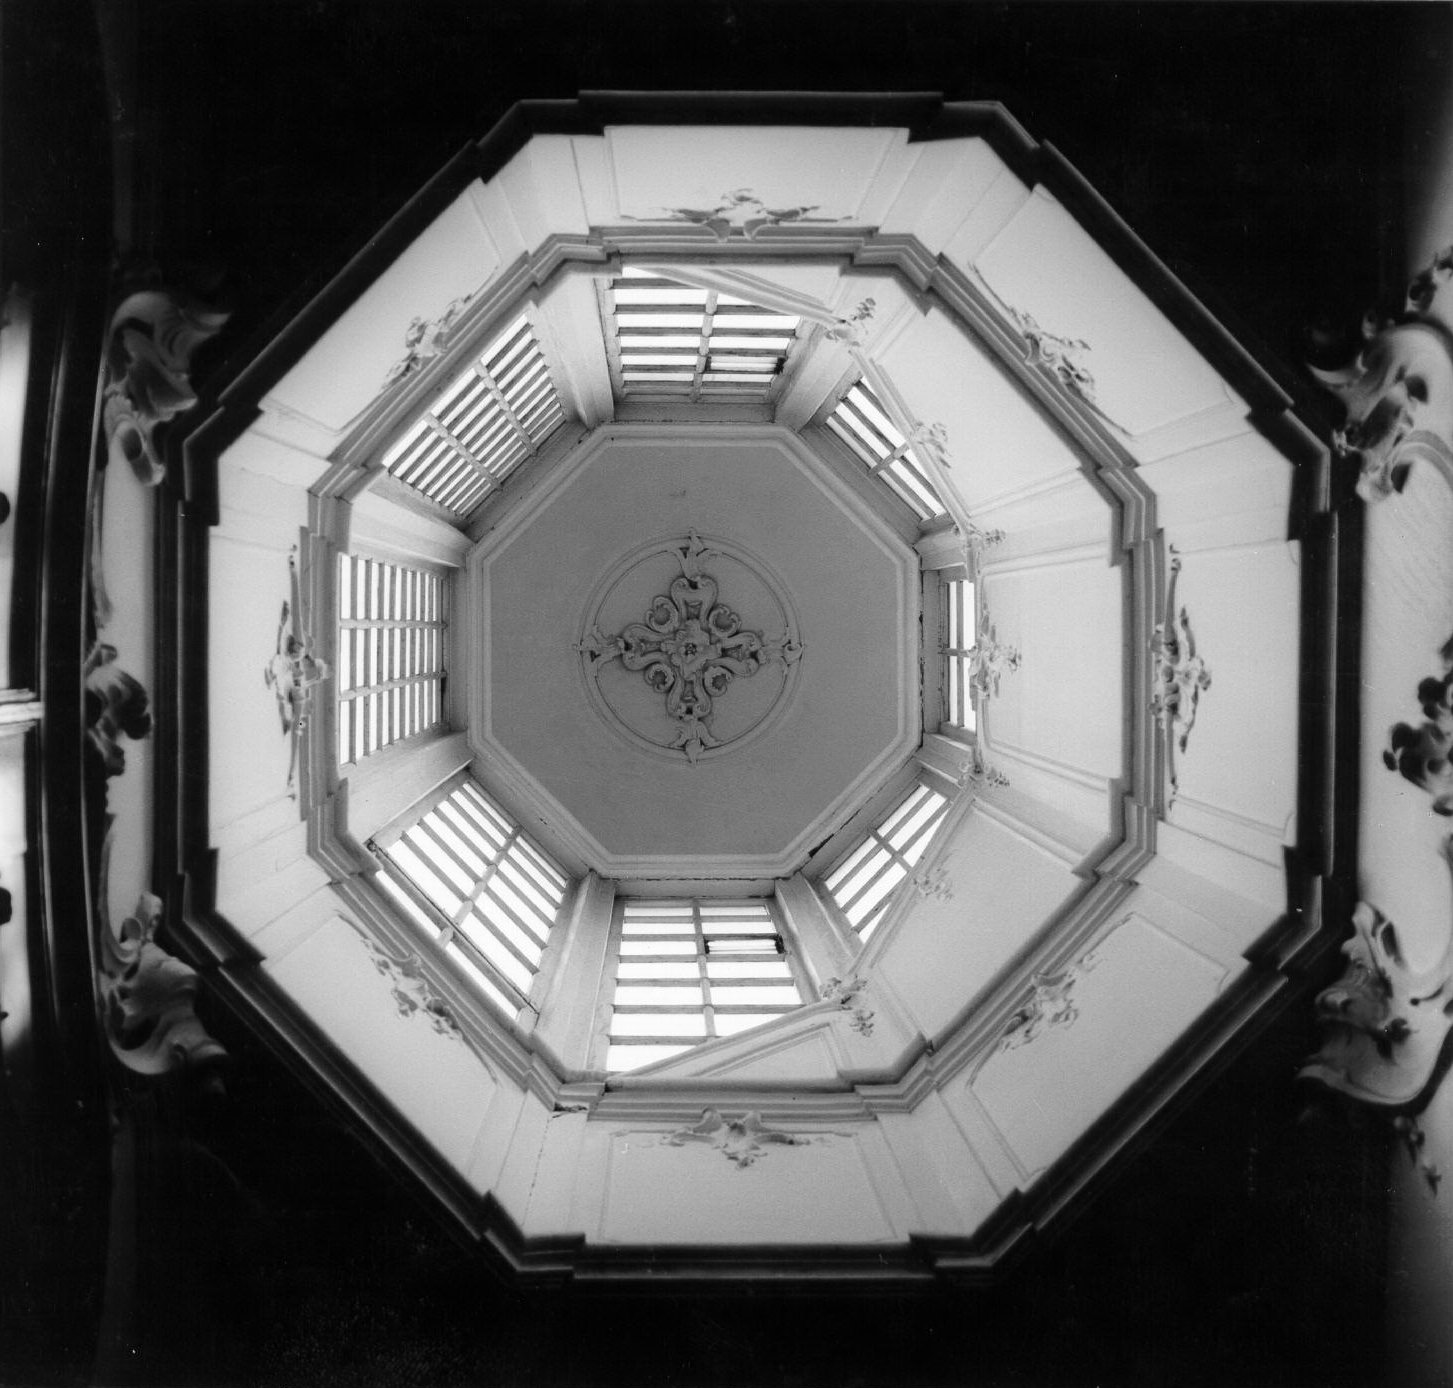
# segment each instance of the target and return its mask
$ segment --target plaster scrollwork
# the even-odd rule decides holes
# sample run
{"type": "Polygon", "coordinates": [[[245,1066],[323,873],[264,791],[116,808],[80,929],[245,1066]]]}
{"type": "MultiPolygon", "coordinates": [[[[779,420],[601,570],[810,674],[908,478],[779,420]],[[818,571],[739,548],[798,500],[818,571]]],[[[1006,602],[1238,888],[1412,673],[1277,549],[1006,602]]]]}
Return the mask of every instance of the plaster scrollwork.
{"type": "Polygon", "coordinates": [[[948,435],[946,426],[941,422],[927,423],[919,421],[912,423],[906,435],[908,442],[923,455],[929,456],[942,468],[946,470],[951,469],[951,462],[948,450],[948,435]]]}
{"type": "Polygon", "coordinates": [[[850,314],[837,318],[832,327],[828,328],[825,334],[826,340],[840,342],[851,348],[861,349],[865,345],[870,324],[876,312],[876,302],[874,298],[868,297],[860,301],[850,314]]]}
{"type": "Polygon", "coordinates": [[[1150,711],[1166,736],[1168,771],[1172,800],[1179,787],[1175,765],[1176,752],[1185,753],[1195,724],[1200,694],[1211,686],[1212,674],[1203,657],[1198,652],[1187,608],[1176,604],[1176,588],[1182,560],[1172,548],[1164,620],[1154,627],[1150,640],[1152,661],[1150,711]]]}
{"type": "Polygon", "coordinates": [[[1353,361],[1331,371],[1311,367],[1312,373],[1341,403],[1345,412],[1344,425],[1331,435],[1335,458],[1357,468],[1356,492],[1368,503],[1382,502],[1403,489],[1410,468],[1419,457],[1434,457],[1453,471],[1453,293],[1453,245],[1439,250],[1411,280],[1400,312],[1390,316],[1370,313],[1363,319],[1361,347],[1353,361]]]}
{"type": "Polygon", "coordinates": [[[148,695],[142,684],[117,664],[117,651],[114,646],[97,641],[82,664],[87,738],[100,757],[106,776],[119,776],[125,771],[125,753],[121,738],[140,740],[150,734],[152,727],[148,695]]]}
{"type": "Polygon", "coordinates": [[[417,373],[432,360],[445,352],[451,344],[458,321],[475,295],[471,293],[452,300],[438,316],[432,319],[414,317],[403,335],[405,352],[402,358],[391,367],[385,379],[384,388],[389,388],[417,373]]]}
{"type": "Polygon", "coordinates": [[[200,307],[172,291],[158,288],[132,293],[121,302],[111,318],[108,354],[108,382],[103,393],[102,419],[110,464],[126,462],[145,486],[160,484],[166,471],[155,441],[156,429],[197,402],[189,380],[191,358],[197,347],[221,330],[230,314],[200,307]]]}
{"type": "Polygon", "coordinates": [[[976,571],[986,551],[1002,543],[1006,537],[1006,532],[998,528],[986,530],[970,522],[963,522],[963,531],[967,560],[976,571]]]}
{"type": "Polygon", "coordinates": [[[315,641],[302,624],[299,605],[300,587],[296,546],[289,556],[290,596],[282,602],[274,654],[264,667],[264,683],[274,692],[283,734],[290,738],[290,756],[287,783],[288,792],[293,794],[298,762],[299,738],[305,729],[315,690],[330,674],[330,666],[317,654],[315,641]]]}
{"type": "Polygon", "coordinates": [[[707,1108],[697,1124],[679,1129],[663,1138],[663,1145],[681,1147],[691,1144],[704,1144],[721,1153],[740,1170],[750,1167],[767,1154],[768,1149],[774,1146],[807,1146],[813,1139],[769,1128],[762,1122],[759,1112],[749,1111],[736,1118],[727,1118],[716,1108],[707,1108]]]}
{"type": "MultiPolygon", "coordinates": [[[[748,187],[724,191],[713,206],[705,208],[682,207],[662,208],[667,220],[704,226],[723,242],[729,240],[733,232],[740,232],[746,240],[753,240],[763,228],[794,224],[832,224],[842,221],[837,217],[817,217],[810,215],[818,210],[818,205],[805,205],[770,207],[748,187]]],[[[629,216],[627,220],[655,220],[629,216]]]]}
{"type": "Polygon", "coordinates": [[[97,892],[97,992],[103,1030],[112,1054],[130,1073],[150,1077],[212,1070],[227,1057],[224,1048],[206,1030],[194,1009],[200,981],[193,969],[164,950],[155,939],[163,920],[163,902],[149,892],[141,892],[134,911],[117,924],[110,919],[107,895],[111,841],[109,829],[102,853],[97,892]]]}
{"type": "Polygon", "coordinates": [[[388,952],[360,930],[359,937],[375,968],[388,983],[398,1014],[405,1019],[420,1017],[426,1020],[438,1035],[463,1042],[464,1033],[453,1011],[436,993],[423,973],[421,964],[416,955],[399,959],[388,952]]]}
{"type": "Polygon", "coordinates": [[[1026,360],[1029,364],[1041,366],[1050,372],[1064,388],[1092,407],[1096,402],[1096,387],[1092,374],[1080,357],[1091,350],[1087,342],[1055,335],[1042,327],[1030,313],[1009,306],[1008,312],[1024,340],[1026,360]]]}
{"type": "Polygon", "coordinates": [[[1417,696],[1426,720],[1419,726],[1399,721],[1389,732],[1390,746],[1383,752],[1384,764],[1430,795],[1434,812],[1444,816],[1453,815],[1453,637],[1438,651],[1443,667],[1441,675],[1428,676],[1419,683],[1417,696]]]}
{"type": "Polygon", "coordinates": [[[980,789],[987,786],[1006,788],[1011,785],[1010,779],[987,762],[977,744],[972,749],[970,758],[963,763],[956,781],[960,787],[980,789]]]}
{"type": "Polygon", "coordinates": [[[951,901],[954,896],[954,884],[946,868],[939,867],[931,870],[921,868],[911,876],[909,880],[914,890],[923,898],[945,901],[951,901]]]}
{"type": "Polygon", "coordinates": [[[1031,981],[1031,995],[1027,1003],[1013,1014],[999,1039],[997,1051],[1004,1052],[1027,1045],[1052,1028],[1066,1028],[1079,1017],[1075,994],[1078,982],[1098,965],[1098,957],[1091,951],[1074,964],[1059,972],[1034,975],[1031,981]]]}
{"type": "Polygon", "coordinates": [[[987,699],[998,694],[1002,676],[1007,673],[1019,671],[1023,658],[1018,647],[1000,641],[996,628],[985,610],[981,616],[978,639],[969,656],[969,683],[981,698],[987,699]]]}
{"type": "Polygon", "coordinates": [[[724,556],[706,545],[694,529],[683,542],[663,551],[675,557],[681,571],[665,592],[654,596],[642,622],[629,623],[616,635],[605,636],[594,622],[576,646],[589,678],[597,679],[603,667],[617,660],[625,670],[640,673],[649,689],[663,696],[665,712],[677,726],[668,750],[680,750],[693,765],[706,750],[727,745],[713,728],[714,708],[735,680],[752,677],[769,665],[792,667],[804,652],[789,623],[779,637],[745,628],[737,613],[720,600],[719,580],[703,570],[702,564],[724,556]]]}
{"type": "Polygon", "coordinates": [[[844,980],[832,976],[821,986],[820,995],[822,1000],[835,1003],[845,1012],[849,1014],[849,1025],[852,1030],[866,1037],[873,1035],[875,1012],[867,1007],[864,997],[868,986],[867,980],[857,977],[844,980]]]}

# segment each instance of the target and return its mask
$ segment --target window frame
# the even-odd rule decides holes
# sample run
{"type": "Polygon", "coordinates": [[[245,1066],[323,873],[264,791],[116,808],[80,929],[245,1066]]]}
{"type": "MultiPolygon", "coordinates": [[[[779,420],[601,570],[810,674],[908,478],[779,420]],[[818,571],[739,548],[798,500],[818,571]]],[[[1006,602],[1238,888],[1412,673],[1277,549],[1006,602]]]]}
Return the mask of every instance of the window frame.
{"type": "Polygon", "coordinates": [[[607,1075],[622,1076],[676,1058],[709,1042],[744,1036],[805,1006],[817,996],[774,897],[617,897],[613,905],[607,959],[609,997],[603,995],[603,1022],[600,1034],[602,1065],[607,1075]],[[616,1015],[662,1015],[700,1017],[703,1031],[698,1035],[651,1033],[614,1035],[616,1015]],[[713,941],[773,940],[775,951],[755,955],[757,960],[785,967],[785,975],[744,975],[734,980],[720,973],[714,981],[710,967],[749,966],[755,954],[711,949],[713,941]],[[717,999],[714,992],[784,984],[790,984],[797,996],[794,1002],[729,1003],[717,999]],[[626,931],[628,914],[635,909],[663,912],[663,920],[679,924],[689,910],[693,930],[641,931],[633,941],[626,931]],[[654,1005],[638,1001],[616,1003],[621,987],[643,990],[698,989],[700,1001],[692,1004],[682,1000],[654,1005]],[[764,930],[710,930],[710,918],[744,914],[747,907],[762,911],[764,930]],[[667,977],[621,977],[623,965],[691,966],[696,973],[667,977]],[[611,1066],[612,1050],[635,1048],[670,1051],[627,1067],[611,1066]],[[753,1016],[763,1019],[739,1030],[717,1031],[718,1017],[753,1016]],[[627,943],[671,945],[676,948],[626,955],[627,943]],[[680,948],[689,942],[696,947],[690,951],[680,948]]]}
{"type": "Polygon", "coordinates": [[[952,518],[952,512],[910,439],[895,422],[889,409],[865,372],[857,374],[835,392],[831,403],[821,414],[821,425],[841,443],[874,480],[912,513],[921,530],[933,530],[952,518]],[[916,491],[924,492],[936,502],[938,509],[931,512],[916,491]],[[881,457],[865,436],[870,434],[883,449],[881,457]],[[865,411],[864,404],[881,418],[881,424],[865,411]],[[856,392],[865,398],[861,402],[852,398],[856,392]]]}
{"type": "MultiPolygon", "coordinates": [[[[562,923],[570,908],[576,885],[569,875],[464,768],[454,774],[369,839],[367,846],[379,868],[373,882],[382,900],[399,909],[468,982],[509,1018],[517,1021],[524,1010],[538,1008],[559,950],[562,923]],[[431,828],[427,831],[453,860],[455,869],[474,877],[471,886],[449,888],[460,903],[450,912],[391,851],[462,789],[487,804],[505,841],[495,846],[480,837],[465,846],[485,862],[482,872],[468,873],[469,864],[431,828]],[[474,910],[497,877],[503,879],[511,895],[521,899],[510,875],[499,871],[505,864],[517,878],[523,871],[510,851],[518,844],[525,859],[535,858],[558,879],[559,898],[541,941],[515,908],[492,893],[495,908],[513,921],[522,937],[537,936],[540,958],[532,961],[492,919],[474,910]],[[530,975],[524,986],[493,958],[476,934],[489,936],[530,975]]],[[[456,824],[443,825],[462,840],[456,824]]],[[[418,849],[409,843],[410,852],[421,858],[418,849]]]]}

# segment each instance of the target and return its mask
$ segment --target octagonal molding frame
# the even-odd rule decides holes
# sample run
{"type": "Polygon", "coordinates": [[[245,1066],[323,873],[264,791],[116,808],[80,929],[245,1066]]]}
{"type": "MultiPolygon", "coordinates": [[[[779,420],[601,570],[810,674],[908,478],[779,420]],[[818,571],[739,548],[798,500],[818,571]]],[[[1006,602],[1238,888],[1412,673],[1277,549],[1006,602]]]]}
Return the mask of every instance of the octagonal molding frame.
{"type": "MultiPolygon", "coordinates": [[[[773,879],[787,877],[802,867],[814,847],[832,834],[914,757],[922,737],[922,704],[919,669],[919,558],[865,499],[841,485],[832,469],[801,436],[780,425],[748,425],[753,444],[777,449],[831,505],[896,567],[896,718],[893,739],[870,757],[863,769],[775,854],[640,855],[611,852],[500,738],[492,725],[489,705],[490,665],[488,570],[605,450],[618,443],[644,442],[665,448],[681,442],[741,443],[745,426],[738,424],[621,424],[603,425],[495,518],[495,525],[468,556],[465,579],[474,593],[479,635],[470,647],[469,737],[478,779],[502,796],[559,857],[616,880],[773,879]]],[[[797,635],[802,629],[795,611],[788,611],[797,635]]],[[[773,583],[785,594],[785,584],[776,576],[773,583]]]]}

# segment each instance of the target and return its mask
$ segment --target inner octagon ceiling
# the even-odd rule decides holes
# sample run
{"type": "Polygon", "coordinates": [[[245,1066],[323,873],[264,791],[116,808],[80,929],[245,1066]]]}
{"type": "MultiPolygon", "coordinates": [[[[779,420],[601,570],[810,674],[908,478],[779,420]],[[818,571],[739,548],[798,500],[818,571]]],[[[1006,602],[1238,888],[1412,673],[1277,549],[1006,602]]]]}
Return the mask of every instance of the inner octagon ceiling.
{"type": "Polygon", "coordinates": [[[610,876],[784,876],[800,867],[808,851],[902,765],[921,740],[918,556],[795,436],[770,424],[605,426],[559,465],[544,487],[479,545],[468,568],[480,644],[469,696],[471,740],[482,765],[508,779],[597,871],[610,876]],[[673,745],[692,725],[667,709],[673,689],[581,647],[593,631],[604,641],[647,620],[654,603],[688,572],[684,555],[694,534],[706,552],[688,567],[720,583],[720,602],[771,647],[788,641],[787,653],[723,685],[708,716],[710,746],[673,745]]]}

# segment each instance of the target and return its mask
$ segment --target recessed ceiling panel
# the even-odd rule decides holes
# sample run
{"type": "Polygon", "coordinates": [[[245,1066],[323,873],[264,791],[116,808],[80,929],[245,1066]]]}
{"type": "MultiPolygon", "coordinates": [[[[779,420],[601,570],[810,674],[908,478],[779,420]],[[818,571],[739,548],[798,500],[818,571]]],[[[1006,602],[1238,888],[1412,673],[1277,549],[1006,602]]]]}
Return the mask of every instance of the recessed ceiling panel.
{"type": "Polygon", "coordinates": [[[913,750],[920,736],[917,558],[860,504],[840,495],[802,442],[775,427],[616,427],[589,440],[546,490],[483,542],[470,564],[482,630],[479,678],[472,682],[471,731],[484,780],[497,773],[516,794],[536,792],[541,817],[556,827],[598,870],[615,875],[775,875],[788,871],[913,750]]]}

